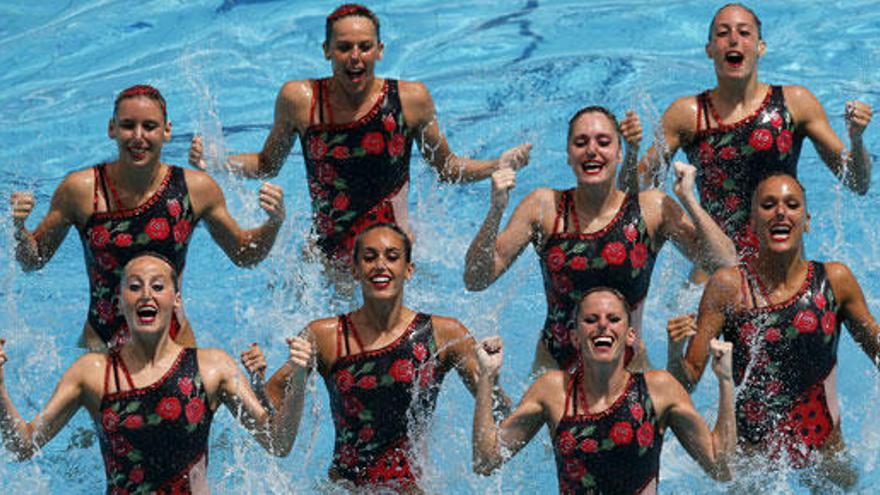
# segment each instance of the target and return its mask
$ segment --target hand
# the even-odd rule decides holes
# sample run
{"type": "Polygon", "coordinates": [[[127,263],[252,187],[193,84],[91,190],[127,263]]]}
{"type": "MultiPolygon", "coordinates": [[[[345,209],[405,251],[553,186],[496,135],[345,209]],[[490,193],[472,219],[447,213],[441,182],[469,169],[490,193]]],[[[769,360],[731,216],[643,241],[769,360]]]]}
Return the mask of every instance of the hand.
{"type": "Polygon", "coordinates": [[[495,336],[486,338],[475,344],[474,347],[479,367],[480,376],[493,378],[498,375],[501,366],[503,361],[503,339],[499,336],[495,336]]]}
{"type": "Polygon", "coordinates": [[[491,198],[492,206],[502,210],[506,209],[509,199],[509,191],[515,187],[516,177],[516,173],[514,169],[510,168],[503,168],[493,172],[491,177],[492,185],[492,194],[491,198]]]}
{"type": "Polygon", "coordinates": [[[281,187],[267,182],[264,182],[260,190],[259,197],[260,207],[268,214],[270,221],[278,225],[282,224],[286,216],[284,202],[284,192],[281,187]]]}
{"type": "Polygon", "coordinates": [[[868,125],[872,117],[872,109],[870,105],[860,101],[848,101],[846,104],[845,119],[851,139],[860,138],[865,129],[868,125]]]}
{"type": "Polygon", "coordinates": [[[692,165],[677,160],[673,165],[675,180],[673,187],[673,191],[678,198],[683,200],[685,198],[693,199],[695,178],[696,176],[696,168],[692,165]]]}
{"type": "Polygon", "coordinates": [[[667,321],[667,333],[671,342],[676,343],[683,343],[686,339],[696,335],[697,331],[696,319],[693,314],[687,314],[674,317],[667,321]]]}
{"type": "Polygon", "coordinates": [[[286,339],[289,349],[289,362],[297,367],[309,370],[313,367],[316,360],[316,349],[312,344],[308,334],[307,334],[286,339]]]}
{"type": "Polygon", "coordinates": [[[627,110],[625,117],[620,123],[620,131],[624,139],[629,147],[637,149],[640,145],[642,137],[642,127],[638,116],[633,110],[627,110]]]}
{"type": "Polygon", "coordinates": [[[13,192],[11,196],[10,202],[12,209],[13,222],[16,229],[20,229],[24,227],[24,223],[25,221],[32,211],[35,204],[34,195],[28,191],[20,191],[18,192],[13,192]]]}
{"type": "Polygon", "coordinates": [[[194,135],[191,142],[191,146],[189,152],[189,164],[192,166],[204,171],[207,167],[204,157],[204,148],[200,135],[194,135]]]}
{"type": "Polygon", "coordinates": [[[258,344],[252,343],[249,348],[241,353],[241,362],[251,377],[259,377],[260,380],[264,379],[267,362],[258,344]]]}
{"type": "Polygon", "coordinates": [[[712,339],[709,346],[710,352],[713,357],[712,368],[719,381],[732,380],[732,357],[733,345],[729,342],[723,342],[717,339],[712,339]]]}
{"type": "Polygon", "coordinates": [[[532,147],[531,143],[525,143],[509,149],[502,153],[499,158],[497,170],[502,170],[506,168],[517,170],[527,165],[532,147]]]}

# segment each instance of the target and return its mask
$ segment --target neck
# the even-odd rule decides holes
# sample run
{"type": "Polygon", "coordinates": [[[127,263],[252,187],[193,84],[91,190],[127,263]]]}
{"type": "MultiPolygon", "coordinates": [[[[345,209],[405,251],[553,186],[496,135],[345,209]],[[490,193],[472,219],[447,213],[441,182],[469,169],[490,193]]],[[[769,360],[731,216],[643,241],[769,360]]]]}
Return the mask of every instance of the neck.
{"type": "Polygon", "coordinates": [[[335,78],[331,80],[330,94],[338,101],[344,104],[348,108],[352,110],[357,110],[368,100],[370,96],[374,94],[378,81],[374,76],[370,76],[365,87],[364,91],[356,92],[350,92],[346,90],[343,84],[337,82],[335,78]]]}
{"type": "Polygon", "coordinates": [[[115,182],[118,188],[132,193],[145,193],[150,191],[161,175],[164,168],[161,162],[157,161],[145,166],[126,166],[117,160],[110,165],[115,182]]]}
{"type": "Polygon", "coordinates": [[[391,299],[365,299],[364,303],[360,311],[369,322],[372,329],[379,333],[391,332],[400,322],[404,314],[405,310],[402,304],[403,295],[402,291],[398,296],[391,299]]]}
{"type": "Polygon", "coordinates": [[[170,328],[170,321],[164,332],[156,334],[151,334],[145,335],[132,332],[131,341],[123,348],[127,351],[128,363],[129,367],[135,369],[154,366],[164,358],[180,349],[180,346],[171,339],[169,334],[170,328]]]}
{"type": "Polygon", "coordinates": [[[731,106],[735,106],[741,104],[746,104],[754,99],[757,95],[761,87],[761,83],[757,80],[757,73],[753,73],[751,77],[734,79],[728,78],[718,78],[718,84],[715,89],[715,94],[716,98],[731,106]]]}
{"type": "Polygon", "coordinates": [[[611,403],[622,391],[625,386],[630,374],[624,367],[623,360],[623,354],[618,359],[612,362],[604,363],[589,362],[583,358],[583,377],[581,386],[587,400],[587,405],[602,402],[611,403]]]}
{"type": "Polygon", "coordinates": [[[767,290],[772,292],[774,288],[785,286],[792,283],[796,283],[799,274],[804,270],[807,263],[803,258],[802,253],[802,249],[800,247],[791,252],[775,253],[762,251],[756,259],[754,264],[758,274],[763,283],[767,286],[767,290]]]}
{"type": "Polygon", "coordinates": [[[623,193],[615,187],[614,179],[606,183],[596,184],[578,184],[575,194],[575,210],[588,218],[596,218],[606,211],[613,208],[619,200],[619,195],[623,193]]]}

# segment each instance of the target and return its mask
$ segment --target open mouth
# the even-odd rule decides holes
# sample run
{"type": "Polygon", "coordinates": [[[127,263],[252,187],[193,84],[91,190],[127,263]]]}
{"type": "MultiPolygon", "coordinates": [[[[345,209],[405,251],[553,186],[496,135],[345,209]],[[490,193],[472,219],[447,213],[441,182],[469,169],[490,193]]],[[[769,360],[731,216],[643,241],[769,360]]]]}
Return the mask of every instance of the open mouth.
{"type": "Polygon", "coordinates": [[[365,78],[366,70],[365,68],[359,68],[357,69],[346,69],[346,73],[349,78],[352,82],[359,83],[365,78]]]}
{"type": "Polygon", "coordinates": [[[128,147],[128,150],[133,159],[136,161],[144,159],[145,156],[148,149],[147,147],[139,146],[128,147]]]}
{"type": "Polygon", "coordinates": [[[604,165],[596,162],[587,162],[581,164],[581,168],[584,173],[588,175],[595,175],[600,173],[604,167],[604,165]]]}
{"type": "Polygon", "coordinates": [[[725,61],[731,66],[735,68],[742,66],[744,60],[744,56],[741,52],[737,51],[730,51],[725,54],[725,61]]]}
{"type": "Polygon", "coordinates": [[[771,227],[770,230],[770,236],[773,241],[778,242],[783,242],[789,239],[791,232],[791,227],[787,225],[778,224],[771,227]]]}
{"type": "Polygon", "coordinates": [[[156,307],[150,305],[147,305],[137,308],[136,315],[139,323],[144,324],[149,324],[155,321],[158,311],[156,307]]]}
{"type": "Polygon", "coordinates": [[[613,347],[614,339],[610,336],[600,336],[592,338],[593,347],[598,350],[609,350],[613,347]]]}
{"type": "Polygon", "coordinates": [[[369,278],[370,281],[373,286],[378,289],[383,289],[389,286],[391,281],[391,277],[386,274],[378,274],[380,275],[375,275],[369,278]]]}

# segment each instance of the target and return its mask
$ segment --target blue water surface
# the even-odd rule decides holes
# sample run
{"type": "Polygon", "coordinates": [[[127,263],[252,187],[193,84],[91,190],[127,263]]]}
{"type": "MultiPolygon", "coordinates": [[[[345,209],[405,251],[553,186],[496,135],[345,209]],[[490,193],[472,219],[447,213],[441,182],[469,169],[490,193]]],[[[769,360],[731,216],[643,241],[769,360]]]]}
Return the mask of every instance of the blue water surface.
{"type": "MultiPolygon", "coordinates": [[[[174,136],[165,149],[165,161],[183,165],[193,132],[221,152],[258,151],[271,125],[274,97],[285,80],[326,76],[330,71],[321,51],[325,18],[336,2],[245,0],[127,2],[104,0],[34,2],[0,1],[0,198],[22,189],[34,190],[38,203],[29,225],[32,229],[47,210],[51,194],[67,172],[115,157],[115,144],[105,135],[115,93],[131,84],[150,83],[166,95],[174,136]]],[[[714,86],[712,65],[703,52],[709,20],[720,2],[627,0],[490,1],[448,0],[443,2],[391,0],[371,4],[381,19],[385,51],[379,75],[425,82],[431,90],[450,144],[460,154],[489,158],[522,141],[535,143],[531,165],[520,173],[512,202],[539,186],[571,187],[574,182],[565,161],[565,126],[570,115],[585,104],[604,104],[619,114],[631,107],[641,114],[649,143],[659,114],[676,97],[714,86]]],[[[501,333],[508,348],[502,384],[517,399],[527,387],[534,345],[546,311],[536,255],[530,248],[503,278],[485,293],[467,294],[461,281],[464,254],[488,207],[489,184],[458,186],[438,184],[436,174],[419,157],[412,165],[411,216],[416,236],[416,274],[406,293],[410,308],[457,317],[479,337],[501,333]]],[[[185,305],[201,346],[217,346],[235,355],[253,341],[266,348],[272,369],[285,360],[284,339],[313,319],[354,307],[343,300],[330,309],[331,293],[321,283],[319,267],[303,262],[299,253],[311,222],[299,144],[275,181],[286,189],[289,218],[269,259],[253,270],[236,269],[200,228],[193,238],[184,285],[185,305]]],[[[825,106],[834,129],[844,136],[844,101],[857,98],[880,106],[880,5],[875,1],[817,2],[800,0],[757,4],[768,48],[760,67],[764,82],[807,85],[825,106]]],[[[38,273],[23,275],[14,260],[10,222],[0,222],[0,335],[9,341],[6,380],[16,405],[28,419],[41,409],[63,371],[82,353],[75,345],[85,317],[87,286],[80,244],[73,229],[51,263],[38,273]]],[[[335,490],[324,481],[332,450],[333,432],[323,383],[313,382],[299,439],[290,458],[274,459],[261,450],[226,412],[218,415],[211,435],[209,479],[215,493],[307,493],[335,490]]],[[[472,400],[456,376],[450,375],[441,394],[425,466],[427,490],[436,493],[532,493],[556,491],[555,467],[548,436],[543,432],[500,473],[486,479],[470,473],[472,400]]],[[[809,145],[801,156],[800,169],[813,217],[806,250],[815,258],[846,261],[860,279],[870,306],[878,311],[878,184],[863,198],[842,189],[809,145]]],[[[82,411],[33,461],[18,463],[0,452],[0,493],[95,493],[104,490],[103,466],[89,416],[82,411]]],[[[841,343],[839,378],[844,437],[861,474],[857,491],[870,493],[879,481],[880,428],[875,420],[879,385],[873,366],[847,335],[841,343]]],[[[665,363],[665,319],[695,309],[700,290],[682,287],[690,265],[670,246],[660,257],[646,308],[644,334],[653,363],[665,363]]],[[[726,488],[709,480],[668,433],[662,459],[660,490],[665,493],[713,493],[726,488]]],[[[251,227],[265,218],[255,202],[259,182],[234,179],[216,165],[212,172],[226,192],[232,215],[251,227]]],[[[806,492],[797,473],[743,474],[765,493],[806,492]]],[[[693,397],[698,408],[713,424],[717,399],[716,381],[708,374],[693,397]]],[[[864,135],[869,150],[880,149],[876,123],[864,135]]]]}

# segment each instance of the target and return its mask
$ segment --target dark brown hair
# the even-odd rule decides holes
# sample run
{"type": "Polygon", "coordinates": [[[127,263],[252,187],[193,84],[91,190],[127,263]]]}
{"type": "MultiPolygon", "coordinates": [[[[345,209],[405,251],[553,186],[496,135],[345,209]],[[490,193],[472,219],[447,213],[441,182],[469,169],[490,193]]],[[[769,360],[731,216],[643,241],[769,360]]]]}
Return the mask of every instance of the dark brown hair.
{"type": "Polygon", "coordinates": [[[165,99],[157,89],[149,85],[137,85],[127,88],[118,94],[115,100],[114,105],[113,117],[116,118],[120,102],[126,99],[142,96],[157,102],[162,110],[163,116],[163,121],[167,121],[167,107],[165,99]]]}
{"type": "Polygon", "coordinates": [[[369,226],[360,232],[356,238],[353,249],[352,259],[356,262],[359,254],[362,248],[362,241],[366,234],[371,231],[380,228],[387,228],[393,231],[400,236],[403,241],[404,247],[404,258],[407,263],[411,262],[412,247],[412,243],[407,233],[396,224],[388,222],[381,222],[369,226]]]}
{"type": "Polygon", "coordinates": [[[373,24],[375,29],[377,41],[380,41],[380,25],[378,17],[368,8],[359,4],[343,4],[337,8],[326,18],[325,31],[325,44],[329,43],[332,33],[332,26],[340,19],[351,16],[360,16],[369,19],[373,24]]]}
{"type": "Polygon", "coordinates": [[[708,38],[711,42],[714,29],[715,21],[719,13],[723,10],[730,7],[738,7],[749,13],[753,18],[757,28],[758,34],[758,39],[762,40],[762,24],[756,13],[750,8],[740,3],[728,3],[717,10],[713,16],[709,26],[708,38]]]}

